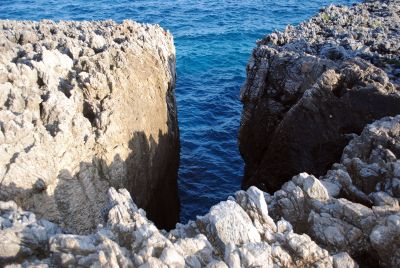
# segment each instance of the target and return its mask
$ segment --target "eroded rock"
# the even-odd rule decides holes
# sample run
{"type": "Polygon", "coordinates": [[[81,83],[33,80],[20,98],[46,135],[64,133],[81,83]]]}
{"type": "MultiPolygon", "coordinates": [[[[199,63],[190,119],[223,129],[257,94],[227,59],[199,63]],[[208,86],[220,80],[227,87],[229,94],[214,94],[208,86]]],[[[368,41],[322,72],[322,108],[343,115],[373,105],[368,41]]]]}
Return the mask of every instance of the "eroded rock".
{"type": "MultiPolygon", "coordinates": [[[[53,224],[36,220],[33,213],[23,211],[13,202],[0,202],[1,214],[0,220],[4,222],[12,215],[16,220],[30,214],[30,220],[14,221],[1,226],[0,241],[7,241],[10,233],[15,237],[23,239],[13,239],[13,247],[7,247],[1,242],[0,259],[2,264],[13,264],[22,267],[33,265],[44,267],[76,266],[85,267],[168,267],[269,267],[275,265],[281,267],[333,267],[333,262],[352,262],[351,256],[333,257],[327,250],[320,248],[309,236],[294,233],[291,224],[283,219],[276,223],[266,214],[257,209],[253,197],[262,191],[254,188],[246,192],[237,192],[241,199],[240,204],[232,198],[213,207],[208,214],[186,225],[180,225],[169,233],[157,229],[153,223],[146,218],[145,213],[134,204],[127,190],[122,189],[118,191],[111,187],[108,192],[108,211],[107,222],[97,228],[96,232],[86,235],[66,234],[64,230],[53,224]],[[256,219],[260,222],[270,222],[279,228],[272,228],[268,225],[257,225],[250,219],[256,219]],[[44,234],[34,240],[27,240],[27,237],[37,237],[36,230],[42,228],[44,234]],[[41,246],[41,255],[37,250],[39,242],[41,246]],[[249,201],[244,201],[245,194],[249,201]],[[229,229],[228,223],[232,224],[229,229]]],[[[265,201],[258,200],[266,207],[265,201]]]]}
{"type": "Polygon", "coordinates": [[[398,186],[393,182],[397,179],[396,166],[399,161],[400,153],[397,149],[400,135],[400,116],[384,118],[369,125],[364,129],[360,136],[355,137],[345,148],[343,153],[341,163],[336,164],[319,180],[313,176],[305,173],[296,176],[272,196],[268,197],[268,206],[272,218],[276,220],[282,217],[289,221],[293,225],[295,232],[306,233],[323,248],[328,249],[330,253],[347,252],[363,265],[393,267],[398,266],[400,260],[398,256],[399,246],[400,224],[398,220],[400,215],[399,198],[396,191],[398,186]],[[371,177],[371,173],[378,174],[371,177]],[[314,190],[310,194],[310,188],[314,190]]]}
{"type": "Polygon", "coordinates": [[[56,22],[0,21],[0,200],[13,199],[17,204],[65,227],[80,233],[91,232],[103,219],[103,211],[107,203],[107,191],[109,187],[127,188],[139,206],[146,209],[150,218],[162,227],[172,228],[178,219],[179,207],[177,192],[177,171],[179,159],[179,136],[174,92],[175,82],[175,50],[172,36],[158,26],[144,25],[129,21],[118,24],[112,21],[96,22],[56,22]]]}
{"type": "Polygon", "coordinates": [[[398,251],[400,238],[400,216],[399,197],[392,187],[393,176],[397,176],[395,166],[400,155],[395,146],[400,135],[400,116],[382,119],[366,127],[360,136],[354,138],[344,150],[341,163],[337,163],[327,174],[318,179],[312,175],[302,173],[294,177],[272,196],[252,186],[246,191],[238,191],[233,197],[212,207],[209,213],[185,225],[179,224],[170,232],[160,231],[133,202],[128,191],[124,189],[117,191],[113,188],[108,190],[107,218],[95,233],[87,235],[68,234],[56,225],[46,221],[38,221],[33,213],[22,211],[13,201],[0,203],[1,221],[0,241],[6,241],[10,246],[6,247],[4,243],[0,244],[0,259],[3,264],[18,263],[25,267],[33,264],[45,266],[75,266],[88,267],[93,264],[102,267],[288,267],[356,267],[360,266],[379,267],[397,267],[400,262],[398,251]],[[356,160],[363,168],[380,170],[379,179],[369,177],[369,173],[359,172],[349,164],[356,160]],[[360,181],[370,180],[376,185],[371,193],[360,181]],[[370,200],[371,205],[361,204],[362,200],[370,200]],[[389,186],[382,187],[387,181],[389,186]]]}
{"type": "MultiPolygon", "coordinates": [[[[14,267],[215,267],[344,267],[372,266],[399,267],[400,216],[399,199],[400,116],[384,118],[365,127],[360,135],[348,135],[350,141],[341,154],[342,158],[319,178],[304,172],[297,174],[272,195],[252,187],[212,207],[209,213],[186,224],[178,224],[170,233],[157,228],[131,198],[131,189],[102,188],[113,184],[102,177],[104,171],[115,179],[130,161],[118,161],[110,165],[104,165],[106,157],[96,151],[103,158],[80,166],[77,175],[71,176],[68,170],[61,171],[62,187],[60,191],[43,176],[31,181],[28,190],[10,192],[7,187],[1,189],[2,198],[16,201],[0,201],[0,265],[14,267]],[[74,190],[83,188],[75,194],[92,193],[98,198],[100,188],[106,192],[102,200],[93,200],[102,208],[100,213],[86,209],[87,203],[78,204],[70,209],[70,201],[65,197],[74,190]],[[59,225],[43,219],[52,215],[39,212],[44,208],[34,207],[36,214],[20,209],[21,205],[52,203],[56,199],[56,209],[66,209],[70,214],[61,219],[59,225]],[[71,233],[68,228],[83,221],[82,234],[71,233]],[[97,226],[86,229],[89,215],[97,226]],[[97,174],[94,180],[87,179],[86,174],[97,174]],[[79,182],[79,187],[67,184],[74,181],[79,182]],[[56,192],[55,197],[44,194],[56,192]]],[[[101,128],[102,116],[97,97],[82,99],[91,105],[82,105],[83,118],[76,116],[72,107],[83,100],[79,98],[79,86],[70,91],[58,91],[47,86],[57,84],[54,73],[62,77],[82,58],[81,48],[72,45],[66,50],[52,47],[52,42],[43,44],[42,50],[50,50],[50,54],[41,52],[32,60],[22,53],[10,65],[11,71],[0,64],[1,100],[8,109],[1,109],[9,125],[1,124],[0,138],[5,139],[16,147],[2,147],[7,164],[4,177],[9,179],[4,185],[23,184],[32,170],[53,174],[58,167],[86,154],[91,157],[89,151],[83,150],[82,154],[68,156],[68,149],[61,158],[50,158],[45,154],[33,155],[52,164],[39,169],[30,166],[20,157],[40,149],[35,144],[21,149],[15,139],[28,138],[37,142],[53,138],[62,142],[71,124],[59,118],[78,118],[82,124],[74,130],[78,133],[87,126],[88,143],[96,149],[119,133],[102,138],[108,131],[101,128]],[[50,92],[45,98],[36,101],[34,92],[31,108],[24,107],[29,101],[25,101],[26,81],[31,81],[33,90],[50,92]],[[25,173],[9,173],[23,177],[7,177],[11,166],[24,164],[29,170],[25,173]],[[22,127],[34,117],[41,121],[29,131],[22,127]],[[30,79],[37,79],[40,68],[44,70],[35,85],[30,79]],[[14,71],[19,68],[22,74],[18,80],[14,71]],[[67,96],[61,104],[58,98],[62,95],[67,96]],[[25,115],[30,108],[37,112],[25,115]],[[24,129],[25,133],[10,130],[24,129]],[[24,89],[19,93],[14,87],[24,89]]],[[[295,99],[298,85],[305,90],[288,113],[300,106],[314,112],[319,110],[318,100],[332,100],[332,94],[339,98],[351,93],[342,91],[341,83],[354,83],[350,91],[366,93],[366,101],[371,95],[391,99],[386,103],[389,108],[392,97],[397,99],[396,79],[386,76],[383,71],[367,62],[349,56],[349,49],[324,44],[320,49],[321,58],[308,55],[306,60],[300,59],[286,68],[298,68],[303,73],[317,73],[309,76],[297,76],[301,84],[288,83],[283,99],[289,103],[295,99]],[[336,60],[340,69],[324,70],[323,63],[336,60]]],[[[326,15],[322,14],[315,20],[328,22],[333,14],[337,23],[347,23],[345,17],[353,12],[379,12],[383,13],[382,22],[394,16],[390,8],[391,2],[372,2],[351,9],[331,7],[326,15]]],[[[91,53],[89,58],[104,54],[110,47],[108,35],[94,31],[83,48],[91,53]]],[[[35,29],[10,34],[14,22],[3,22],[11,25],[2,29],[6,39],[24,46],[41,40],[35,29]]],[[[378,33],[371,48],[385,51],[389,57],[396,55],[396,42],[382,43],[378,33]]],[[[100,91],[84,91],[102,95],[102,72],[92,79],[86,73],[79,73],[79,81],[88,81],[100,91]]],[[[142,26],[129,22],[119,25],[109,22],[112,27],[145,27],[149,31],[162,31],[158,28],[142,26]]],[[[277,113],[284,111],[281,101],[269,100],[269,107],[277,113]]],[[[297,41],[286,46],[295,49],[312,49],[307,42],[297,41]]],[[[285,44],[285,36],[275,33],[268,38],[276,45],[285,44]]],[[[117,45],[125,44],[129,38],[122,34],[117,37],[110,33],[117,45]]],[[[133,158],[133,162],[147,157],[147,151],[140,146],[141,158],[133,158]]],[[[0,49],[12,51],[13,44],[6,41],[0,49]]],[[[58,27],[50,29],[51,35],[58,36],[58,27]]],[[[1,62],[9,56],[8,52],[0,55],[1,62]]],[[[278,68],[284,58],[278,57],[276,63],[278,68]]],[[[263,69],[268,69],[269,61],[264,61],[263,69]]],[[[77,201],[86,202],[90,195],[77,201]]],[[[390,74],[389,62],[385,73],[390,74]]],[[[356,22],[361,17],[353,16],[356,22]]],[[[53,25],[50,21],[42,25],[53,25]]],[[[358,44],[349,43],[353,48],[358,44]]]]}
{"type": "MultiPolygon", "coordinates": [[[[343,149],[354,134],[360,134],[365,125],[385,116],[393,116],[400,113],[400,80],[396,73],[400,59],[399,0],[370,1],[350,7],[330,6],[308,21],[297,27],[288,26],[285,31],[273,33],[258,42],[247,67],[247,79],[241,90],[241,99],[244,105],[239,135],[239,147],[245,162],[245,172],[242,186],[246,188],[253,185],[273,193],[294,175],[305,172],[318,176],[324,175],[332,164],[339,161],[343,149]]],[[[377,176],[372,171],[368,171],[371,176],[377,176]]]]}

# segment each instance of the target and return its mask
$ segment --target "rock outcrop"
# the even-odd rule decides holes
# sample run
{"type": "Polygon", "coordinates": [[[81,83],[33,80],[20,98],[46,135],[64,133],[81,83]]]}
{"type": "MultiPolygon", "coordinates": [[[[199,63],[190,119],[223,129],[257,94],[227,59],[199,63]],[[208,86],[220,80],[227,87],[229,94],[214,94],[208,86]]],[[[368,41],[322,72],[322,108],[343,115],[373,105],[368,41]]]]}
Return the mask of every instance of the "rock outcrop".
{"type": "Polygon", "coordinates": [[[0,202],[1,222],[0,238],[2,239],[0,250],[0,261],[2,265],[19,263],[19,267],[27,267],[31,265],[38,267],[178,267],[236,267],[271,267],[275,265],[279,267],[356,267],[354,260],[345,252],[333,255],[313,242],[308,235],[294,233],[291,224],[284,220],[274,222],[268,215],[268,209],[262,192],[254,187],[236,194],[236,200],[232,198],[213,207],[208,214],[185,226],[180,225],[168,234],[159,230],[147,219],[143,210],[136,207],[126,190],[116,191],[113,187],[109,191],[109,209],[107,222],[104,227],[100,226],[94,234],[84,235],[63,234],[60,228],[50,222],[36,219],[34,214],[20,210],[13,201],[7,202],[0,202]]]}
{"type": "Polygon", "coordinates": [[[244,105],[239,136],[239,147],[245,162],[244,188],[255,185],[272,193],[278,189],[293,176],[301,172],[307,172],[317,176],[324,175],[333,163],[338,162],[343,149],[354,134],[360,134],[365,125],[383,117],[400,114],[400,1],[396,0],[369,1],[350,7],[330,6],[308,21],[296,27],[287,27],[285,31],[272,33],[258,42],[247,67],[247,80],[241,91],[241,99],[244,105]]]}
{"type": "MultiPolygon", "coordinates": [[[[0,200],[13,200],[22,208],[35,212],[37,216],[58,223],[62,227],[81,233],[91,232],[103,220],[108,200],[107,192],[110,187],[126,188],[139,206],[147,210],[150,218],[162,227],[172,228],[178,220],[179,208],[177,189],[177,170],[179,162],[179,135],[174,92],[175,82],[175,50],[172,36],[158,26],[144,25],[129,21],[118,24],[112,21],[96,22],[58,22],[0,21],[0,200]]],[[[46,237],[41,237],[34,241],[39,243],[46,237]]]]}
{"type": "Polygon", "coordinates": [[[398,21],[399,1],[365,2],[352,8],[331,7],[309,22],[281,33],[272,34],[260,43],[254,54],[254,65],[249,70],[250,77],[242,92],[245,109],[241,131],[241,148],[246,157],[248,183],[267,174],[259,167],[268,167],[272,175],[267,181],[260,180],[260,185],[270,190],[283,186],[272,195],[252,186],[213,206],[207,214],[167,232],[158,228],[147,218],[145,210],[172,221],[176,211],[176,180],[169,172],[176,172],[178,136],[174,95],[175,63],[171,36],[158,27],[140,25],[128,21],[121,24],[110,22],[59,22],[1,22],[0,41],[0,148],[1,152],[0,225],[0,267],[209,267],[400,267],[400,115],[375,119],[386,114],[399,113],[399,82],[396,76],[398,53],[398,25],[391,27],[388,20],[398,21]],[[373,39],[356,48],[364,39],[352,34],[373,35],[373,39]],[[346,37],[350,17],[356,27],[346,37]],[[282,155],[288,156],[280,166],[275,165],[282,155]],[[267,152],[276,152],[276,159],[268,158],[267,152]],[[373,31],[364,27],[370,25],[377,28],[373,31]]]}
{"type": "Polygon", "coordinates": [[[168,233],[155,227],[146,217],[146,213],[134,204],[128,191],[124,189],[117,191],[112,187],[108,192],[108,201],[105,221],[92,234],[84,235],[69,234],[57,225],[43,219],[37,219],[34,214],[20,209],[14,201],[0,202],[0,265],[14,264],[18,267],[94,267],[242,267],[359,267],[400,267],[400,208],[399,204],[400,194],[400,115],[393,118],[385,118],[366,127],[360,136],[355,137],[344,150],[341,162],[336,164],[320,180],[304,172],[296,176],[272,196],[253,186],[246,191],[238,191],[233,197],[212,207],[208,213],[185,225],[179,224],[168,233]]]}
{"type": "Polygon", "coordinates": [[[267,197],[270,211],[273,218],[283,217],[293,225],[295,231],[308,234],[322,247],[332,253],[344,251],[356,258],[360,263],[372,267],[380,266],[391,267],[400,267],[400,209],[399,205],[400,195],[400,115],[393,118],[385,118],[366,127],[360,136],[353,139],[344,150],[341,161],[318,180],[314,176],[302,173],[283,185],[282,189],[267,197]]]}

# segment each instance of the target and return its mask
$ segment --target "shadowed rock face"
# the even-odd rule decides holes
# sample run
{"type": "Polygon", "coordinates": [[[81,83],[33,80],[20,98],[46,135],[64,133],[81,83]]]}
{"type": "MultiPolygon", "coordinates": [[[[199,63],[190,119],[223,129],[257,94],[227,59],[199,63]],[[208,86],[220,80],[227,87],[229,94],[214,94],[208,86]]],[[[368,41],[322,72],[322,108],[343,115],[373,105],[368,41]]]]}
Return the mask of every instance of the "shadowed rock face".
{"type": "Polygon", "coordinates": [[[243,103],[243,111],[239,136],[239,147],[246,164],[244,178],[242,184],[244,188],[255,185],[270,192],[276,191],[293,176],[301,172],[308,172],[318,176],[325,174],[332,164],[338,161],[345,145],[354,134],[360,134],[365,125],[385,116],[393,116],[400,113],[400,92],[399,88],[400,56],[399,1],[371,1],[351,7],[330,7],[324,10],[317,16],[295,28],[290,26],[283,32],[273,33],[258,42],[247,67],[247,80],[241,91],[241,99],[243,103]]]}
{"type": "Polygon", "coordinates": [[[0,21],[0,200],[14,199],[20,206],[76,232],[87,233],[104,220],[103,212],[106,208],[107,191],[110,186],[127,188],[137,204],[147,210],[150,219],[163,228],[172,228],[178,220],[179,208],[177,189],[177,170],[179,163],[179,135],[174,91],[175,85],[175,50],[172,36],[158,26],[144,25],[129,21],[118,24],[111,21],[97,22],[65,22],[55,23],[50,21],[34,22],[0,21]]]}

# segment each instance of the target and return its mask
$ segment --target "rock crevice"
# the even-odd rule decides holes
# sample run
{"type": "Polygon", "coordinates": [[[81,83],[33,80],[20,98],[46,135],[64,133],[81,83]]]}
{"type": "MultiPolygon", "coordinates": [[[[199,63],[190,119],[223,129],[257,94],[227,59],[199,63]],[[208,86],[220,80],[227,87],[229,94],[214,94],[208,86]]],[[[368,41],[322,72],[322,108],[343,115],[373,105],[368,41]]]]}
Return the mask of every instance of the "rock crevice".
{"type": "Polygon", "coordinates": [[[169,232],[157,229],[153,223],[147,219],[145,211],[137,207],[127,190],[109,188],[104,221],[93,234],[81,235],[71,234],[54,223],[41,219],[37,219],[33,213],[21,210],[14,201],[0,202],[0,264],[14,263],[26,268],[32,265],[43,267],[77,266],[84,267],[212,267],[356,267],[398,267],[400,263],[399,247],[400,235],[400,193],[399,166],[400,116],[384,118],[368,126],[345,147],[340,163],[336,164],[320,179],[306,173],[298,174],[272,195],[264,192],[253,186],[246,191],[239,191],[225,201],[213,206],[207,214],[185,224],[179,224],[169,232]],[[369,206],[364,205],[358,201],[368,202],[369,206]]]}
{"type": "Polygon", "coordinates": [[[82,233],[90,232],[103,220],[102,210],[107,201],[106,194],[109,187],[127,188],[140,206],[147,210],[150,218],[161,227],[170,228],[178,221],[179,207],[177,188],[177,171],[179,163],[179,135],[174,91],[175,85],[175,50],[172,36],[158,26],[142,25],[128,20],[118,24],[112,21],[98,22],[56,22],[48,21],[34,22],[0,21],[0,129],[0,175],[1,179],[0,198],[4,200],[13,199],[21,206],[74,231],[82,233]]]}
{"type": "Polygon", "coordinates": [[[175,74],[175,56],[171,36],[156,26],[141,25],[128,21],[118,24],[111,22],[1,22],[0,35],[0,176],[0,265],[14,267],[212,267],[400,267],[400,97],[398,73],[399,45],[399,0],[363,2],[350,8],[332,6],[299,27],[288,27],[284,33],[274,33],[260,41],[248,66],[248,79],[241,93],[244,108],[240,133],[240,148],[246,162],[245,186],[250,186],[212,207],[207,214],[185,224],[178,224],[168,232],[158,228],[147,218],[158,220],[154,215],[168,221],[175,217],[176,189],[176,173],[179,142],[174,94],[175,74]]]}

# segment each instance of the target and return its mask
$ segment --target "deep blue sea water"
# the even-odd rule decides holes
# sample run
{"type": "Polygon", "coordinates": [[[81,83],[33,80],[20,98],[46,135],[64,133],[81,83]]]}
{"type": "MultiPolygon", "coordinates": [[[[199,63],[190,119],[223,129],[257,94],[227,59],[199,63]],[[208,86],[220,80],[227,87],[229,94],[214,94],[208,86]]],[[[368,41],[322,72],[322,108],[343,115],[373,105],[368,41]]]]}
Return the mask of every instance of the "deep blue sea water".
{"type": "Polygon", "coordinates": [[[161,0],[157,1],[143,0],[0,0],[0,19],[15,19],[38,20],[42,19],[67,20],[89,20],[112,19],[119,21],[126,19],[132,19],[140,22],[157,23],[173,33],[177,50],[177,71],[178,77],[176,91],[181,139],[181,164],[179,172],[179,182],[181,205],[181,221],[185,222],[207,212],[211,206],[231,195],[240,188],[240,183],[243,171],[243,163],[237,148],[237,133],[240,119],[241,105],[238,97],[240,88],[244,81],[246,64],[256,40],[276,29],[282,29],[288,24],[297,24],[314,14],[322,7],[332,3],[349,5],[356,0],[185,0],[161,0]]]}

